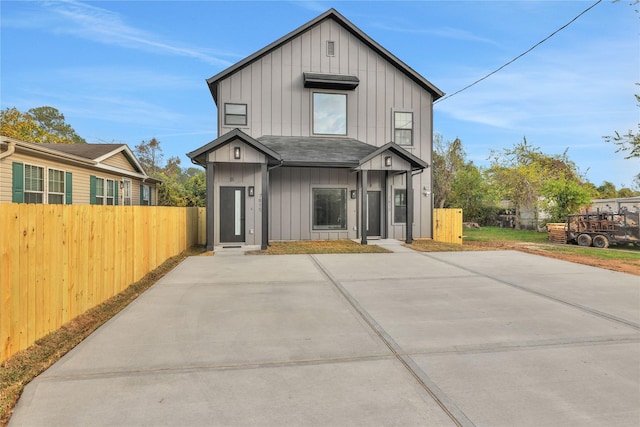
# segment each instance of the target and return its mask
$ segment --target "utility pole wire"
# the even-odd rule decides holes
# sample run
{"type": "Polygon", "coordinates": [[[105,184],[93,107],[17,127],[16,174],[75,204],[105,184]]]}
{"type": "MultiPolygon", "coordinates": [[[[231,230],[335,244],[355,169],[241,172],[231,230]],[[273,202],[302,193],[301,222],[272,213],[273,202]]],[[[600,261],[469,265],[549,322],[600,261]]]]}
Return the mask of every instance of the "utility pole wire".
{"type": "Polygon", "coordinates": [[[537,43],[527,50],[502,66],[470,84],[463,88],[449,95],[447,95],[433,102],[435,104],[450,98],[468,89],[484,80],[500,71],[517,60],[524,56],[543,43],[551,38],[574,22],[602,1],[603,0],[597,0],[596,2],[586,9],[584,10],[570,21],[539,42],[537,43]]]}

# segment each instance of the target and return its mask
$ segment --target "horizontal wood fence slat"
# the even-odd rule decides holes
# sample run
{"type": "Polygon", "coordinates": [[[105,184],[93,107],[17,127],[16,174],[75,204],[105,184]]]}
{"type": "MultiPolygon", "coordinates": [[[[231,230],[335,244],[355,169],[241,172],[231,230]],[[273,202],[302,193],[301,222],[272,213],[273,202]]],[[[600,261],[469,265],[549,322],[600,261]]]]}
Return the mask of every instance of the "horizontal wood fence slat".
{"type": "Polygon", "coordinates": [[[204,223],[205,209],[170,207],[6,204],[0,206],[0,362],[26,348],[46,334],[59,328],[65,323],[120,292],[168,259],[196,244],[204,244],[204,233],[199,226],[204,223]]]}
{"type": "Polygon", "coordinates": [[[436,241],[448,243],[463,244],[463,220],[462,209],[456,208],[449,208],[447,209],[433,209],[433,239],[436,241]]]}

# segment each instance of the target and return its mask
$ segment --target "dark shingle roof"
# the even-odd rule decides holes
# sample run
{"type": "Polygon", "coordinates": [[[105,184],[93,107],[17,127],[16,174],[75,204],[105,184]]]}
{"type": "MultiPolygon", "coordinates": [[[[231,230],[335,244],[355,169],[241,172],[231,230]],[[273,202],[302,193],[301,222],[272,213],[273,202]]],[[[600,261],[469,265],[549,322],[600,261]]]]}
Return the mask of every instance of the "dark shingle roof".
{"type": "Polygon", "coordinates": [[[263,136],[256,139],[261,143],[272,150],[280,154],[284,165],[293,166],[322,166],[345,167],[357,167],[361,159],[374,152],[378,148],[352,138],[310,137],[270,136],[263,136]]]}
{"type": "Polygon", "coordinates": [[[58,144],[42,143],[41,146],[57,151],[89,159],[94,160],[117,149],[126,144],[58,144]]]}

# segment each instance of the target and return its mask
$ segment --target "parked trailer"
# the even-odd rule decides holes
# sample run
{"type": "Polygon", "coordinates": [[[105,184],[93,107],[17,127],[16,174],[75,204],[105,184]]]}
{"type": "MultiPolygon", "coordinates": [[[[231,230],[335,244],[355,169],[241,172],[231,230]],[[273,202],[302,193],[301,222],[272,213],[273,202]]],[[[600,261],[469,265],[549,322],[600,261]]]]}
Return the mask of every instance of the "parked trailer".
{"type": "Polygon", "coordinates": [[[618,213],[606,213],[600,212],[583,214],[569,215],[566,223],[567,237],[567,242],[574,242],[581,246],[592,246],[600,248],[606,248],[611,244],[627,244],[631,243],[640,246],[640,231],[639,212],[630,212],[622,210],[618,213]]]}

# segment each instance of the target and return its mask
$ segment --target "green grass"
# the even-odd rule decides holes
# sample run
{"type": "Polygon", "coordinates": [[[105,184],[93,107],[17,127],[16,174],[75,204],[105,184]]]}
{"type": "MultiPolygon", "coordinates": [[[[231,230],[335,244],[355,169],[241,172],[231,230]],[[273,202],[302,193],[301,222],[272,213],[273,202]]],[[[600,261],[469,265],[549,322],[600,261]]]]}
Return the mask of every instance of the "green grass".
{"type": "Polygon", "coordinates": [[[636,261],[640,261],[640,248],[629,246],[612,246],[606,250],[602,249],[587,247],[581,247],[569,244],[570,245],[557,245],[545,247],[545,250],[553,252],[571,254],[575,254],[603,260],[636,261]]]}
{"type": "Polygon", "coordinates": [[[541,232],[525,230],[516,230],[507,228],[491,227],[483,227],[480,229],[465,229],[463,232],[465,241],[476,242],[509,241],[514,241],[534,243],[548,243],[548,236],[546,232],[541,232]]]}

